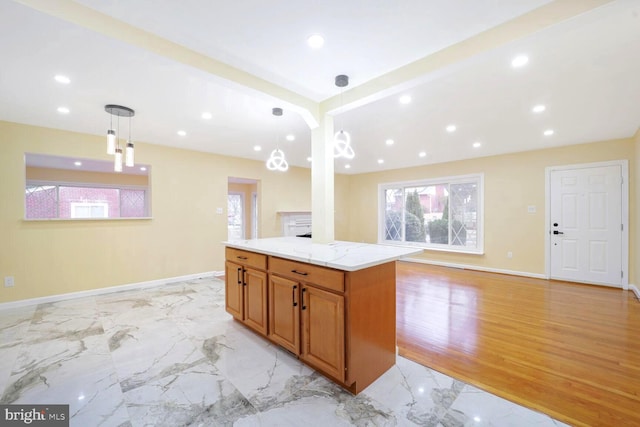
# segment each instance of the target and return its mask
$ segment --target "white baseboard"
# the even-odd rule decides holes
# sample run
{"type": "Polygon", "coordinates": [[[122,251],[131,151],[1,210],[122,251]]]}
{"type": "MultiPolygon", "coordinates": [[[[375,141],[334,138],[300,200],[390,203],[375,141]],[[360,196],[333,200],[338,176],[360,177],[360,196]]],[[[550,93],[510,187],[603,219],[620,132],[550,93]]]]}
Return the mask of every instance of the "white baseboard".
{"type": "Polygon", "coordinates": [[[22,307],[26,306],[59,301],[84,297],[93,296],[128,290],[148,288],[166,284],[208,277],[215,277],[224,275],[224,272],[211,271],[206,272],[168,278],[115,286],[55,295],[21,300],[4,303],[0,303],[0,311],[8,309],[22,307]]]}
{"type": "Polygon", "coordinates": [[[453,263],[436,261],[422,259],[412,258],[402,258],[402,261],[414,262],[418,263],[435,265],[448,267],[455,268],[473,270],[519,276],[543,279],[547,279],[547,277],[543,274],[501,269],[483,267],[479,266],[453,263]]]}
{"type": "Polygon", "coordinates": [[[631,284],[630,286],[629,284],[629,290],[630,290],[635,294],[636,298],[640,301],[640,289],[635,285],[631,284]]]}

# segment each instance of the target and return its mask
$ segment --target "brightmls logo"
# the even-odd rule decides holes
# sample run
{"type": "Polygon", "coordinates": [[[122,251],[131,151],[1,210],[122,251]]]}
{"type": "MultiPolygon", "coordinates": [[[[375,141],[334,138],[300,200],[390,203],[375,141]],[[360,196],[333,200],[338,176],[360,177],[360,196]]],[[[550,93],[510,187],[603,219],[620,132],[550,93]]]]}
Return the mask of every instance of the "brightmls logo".
{"type": "Polygon", "coordinates": [[[0,405],[0,425],[9,427],[18,426],[60,427],[69,427],[69,405],[0,405]]]}

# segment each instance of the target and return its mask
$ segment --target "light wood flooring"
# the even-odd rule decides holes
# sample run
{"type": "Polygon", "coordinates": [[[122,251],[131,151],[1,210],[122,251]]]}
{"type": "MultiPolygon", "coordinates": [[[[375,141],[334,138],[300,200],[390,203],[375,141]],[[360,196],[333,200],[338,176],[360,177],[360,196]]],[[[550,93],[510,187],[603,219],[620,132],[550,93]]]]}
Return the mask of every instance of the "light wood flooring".
{"type": "Polygon", "coordinates": [[[640,426],[640,303],[631,292],[611,288],[537,279],[411,263],[397,262],[397,338],[400,355],[524,406],[540,411],[566,423],[578,426],[640,426]]]}

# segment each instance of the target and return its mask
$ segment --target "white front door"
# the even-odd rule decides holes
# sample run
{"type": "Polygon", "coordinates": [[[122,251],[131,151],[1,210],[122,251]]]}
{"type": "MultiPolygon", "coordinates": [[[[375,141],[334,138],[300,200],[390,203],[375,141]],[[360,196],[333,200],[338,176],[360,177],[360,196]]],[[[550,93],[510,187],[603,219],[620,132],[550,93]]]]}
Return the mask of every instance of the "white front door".
{"type": "Polygon", "coordinates": [[[555,279],[618,286],[623,285],[623,248],[622,169],[621,165],[592,166],[587,165],[573,169],[565,169],[551,170],[549,175],[550,193],[550,211],[548,228],[550,235],[550,277],[555,279]]]}

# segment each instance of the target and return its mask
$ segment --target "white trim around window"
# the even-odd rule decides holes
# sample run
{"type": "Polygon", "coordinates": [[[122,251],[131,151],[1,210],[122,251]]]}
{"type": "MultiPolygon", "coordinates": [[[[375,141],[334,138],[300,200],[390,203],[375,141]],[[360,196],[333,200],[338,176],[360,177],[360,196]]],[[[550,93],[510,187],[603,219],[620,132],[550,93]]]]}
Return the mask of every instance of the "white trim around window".
{"type": "Polygon", "coordinates": [[[378,243],[406,246],[417,246],[425,249],[452,252],[478,254],[484,254],[484,173],[467,175],[433,178],[419,180],[378,184],[378,243]]]}

